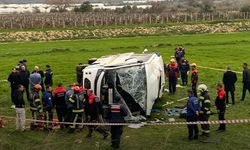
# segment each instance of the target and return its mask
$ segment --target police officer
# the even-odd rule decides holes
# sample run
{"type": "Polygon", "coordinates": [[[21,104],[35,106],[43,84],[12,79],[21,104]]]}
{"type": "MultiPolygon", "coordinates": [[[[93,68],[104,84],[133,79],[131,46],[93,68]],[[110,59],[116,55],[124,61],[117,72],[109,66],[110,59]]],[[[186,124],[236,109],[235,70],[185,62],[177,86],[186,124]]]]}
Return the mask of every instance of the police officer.
{"type": "MultiPolygon", "coordinates": [[[[198,86],[198,90],[200,93],[199,99],[200,103],[200,107],[199,118],[200,121],[208,121],[209,119],[210,114],[211,114],[210,110],[211,104],[210,97],[208,93],[208,89],[206,85],[204,84],[202,84],[198,86]]],[[[209,126],[209,124],[201,124],[202,134],[204,136],[209,136],[210,131],[209,126]]]]}
{"type": "MultiPolygon", "coordinates": [[[[116,98],[115,96],[114,102],[110,107],[109,118],[109,122],[112,123],[125,123],[124,117],[128,115],[127,114],[126,110],[121,104],[121,99],[118,95],[116,98]]],[[[111,147],[115,149],[118,149],[120,146],[120,142],[121,136],[123,132],[123,126],[121,125],[112,125],[111,128],[111,147]]]]}
{"type": "Polygon", "coordinates": [[[52,124],[51,121],[53,121],[53,113],[52,108],[53,110],[52,94],[52,87],[50,86],[46,86],[46,89],[44,93],[43,91],[43,98],[42,96],[43,104],[43,108],[45,116],[44,119],[46,121],[50,121],[50,123],[47,122],[45,125],[45,128],[43,129],[52,130],[53,126],[52,128],[52,124]]]}
{"type": "MultiPolygon", "coordinates": [[[[188,90],[188,96],[189,98],[187,104],[187,119],[186,117],[187,122],[197,122],[198,120],[199,111],[200,107],[199,106],[199,102],[198,98],[193,95],[193,91],[192,90],[188,90]]],[[[187,127],[188,127],[188,131],[189,135],[188,138],[189,140],[198,139],[198,134],[199,130],[198,129],[198,125],[196,124],[188,124],[187,127]]]]}
{"type": "MultiPolygon", "coordinates": [[[[225,92],[223,88],[222,84],[218,83],[217,86],[217,95],[215,103],[218,113],[218,117],[220,121],[226,120],[225,119],[226,104],[225,102],[225,92]]],[[[225,123],[220,123],[220,128],[219,126],[218,131],[224,131],[226,130],[225,123]]]]}
{"type": "MultiPolygon", "coordinates": [[[[56,111],[58,118],[59,122],[64,122],[65,120],[66,115],[67,111],[67,105],[65,99],[66,90],[63,88],[63,84],[61,83],[59,83],[57,88],[54,90],[53,97],[53,103],[56,109],[56,111]]],[[[60,128],[62,129],[66,126],[64,124],[60,124],[60,128]]]]}
{"type": "MultiPolygon", "coordinates": [[[[86,103],[87,119],[88,122],[93,123],[97,122],[101,122],[99,117],[102,112],[102,108],[99,97],[98,97],[94,94],[92,89],[90,89],[87,91],[88,99],[86,103]]],[[[104,140],[105,139],[108,137],[108,133],[100,126],[88,126],[89,130],[89,132],[86,137],[87,138],[91,138],[94,130],[98,132],[103,135],[104,140]]]]}
{"type": "MultiPolygon", "coordinates": [[[[42,102],[40,98],[39,93],[42,89],[41,85],[37,84],[34,87],[34,91],[31,95],[30,100],[30,109],[32,114],[32,118],[35,120],[41,120],[41,119],[43,115],[42,112],[43,114],[42,106],[42,102]]],[[[34,121],[32,122],[31,123],[31,130],[33,130],[39,127],[40,124],[38,122],[34,121]]]]}
{"type": "Polygon", "coordinates": [[[198,76],[198,72],[197,67],[195,63],[192,63],[191,66],[191,72],[192,70],[191,79],[191,86],[195,97],[196,96],[197,98],[197,90],[198,76]]]}
{"type": "Polygon", "coordinates": [[[179,70],[181,74],[182,84],[184,86],[186,86],[188,82],[188,71],[190,70],[190,66],[188,62],[185,58],[182,58],[181,62],[179,66],[179,70]]]}
{"type": "Polygon", "coordinates": [[[244,101],[247,89],[248,90],[250,94],[250,69],[248,69],[248,65],[249,64],[245,63],[243,65],[243,82],[242,80],[243,84],[243,88],[241,101],[244,101]]]}
{"type": "Polygon", "coordinates": [[[170,64],[168,64],[167,69],[167,73],[166,73],[168,77],[169,81],[169,93],[171,94],[175,94],[176,90],[177,78],[178,80],[179,75],[179,71],[178,66],[175,60],[173,59],[171,59],[170,62],[170,64]]]}
{"type": "MultiPolygon", "coordinates": [[[[74,86],[73,89],[74,92],[73,95],[71,95],[68,101],[72,104],[72,120],[71,118],[72,125],[71,123],[69,133],[73,133],[75,130],[77,126],[76,123],[83,123],[84,119],[84,100],[85,102],[84,96],[81,92],[80,94],[80,87],[78,86],[74,86]]],[[[78,125],[78,127],[81,131],[83,127],[83,125],[78,125]]]]}

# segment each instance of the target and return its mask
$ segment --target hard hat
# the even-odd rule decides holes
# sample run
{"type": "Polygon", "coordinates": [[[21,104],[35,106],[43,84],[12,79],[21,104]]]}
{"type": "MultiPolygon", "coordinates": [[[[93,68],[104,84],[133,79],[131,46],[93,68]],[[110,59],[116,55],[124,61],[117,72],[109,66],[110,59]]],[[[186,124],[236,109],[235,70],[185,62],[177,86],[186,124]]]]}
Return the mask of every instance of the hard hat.
{"type": "Polygon", "coordinates": [[[35,65],[34,70],[38,70],[37,71],[40,69],[38,68],[40,67],[36,66],[35,65]]]}
{"type": "Polygon", "coordinates": [[[39,91],[43,89],[42,88],[40,84],[36,84],[34,87],[35,91],[39,91]]]}
{"type": "Polygon", "coordinates": [[[175,59],[171,59],[170,61],[171,63],[175,63],[177,61],[175,59]]]}
{"type": "Polygon", "coordinates": [[[80,91],[80,87],[79,86],[76,86],[72,87],[72,90],[75,92],[79,92],[80,91]]]}
{"type": "Polygon", "coordinates": [[[197,66],[196,63],[192,63],[191,66],[192,67],[196,67],[197,66]]]}
{"type": "Polygon", "coordinates": [[[208,90],[207,86],[204,84],[202,84],[198,86],[198,91],[202,93],[205,92],[209,91],[208,90]]]}
{"type": "Polygon", "coordinates": [[[144,49],[143,53],[147,53],[148,51],[148,49],[144,49]]]}

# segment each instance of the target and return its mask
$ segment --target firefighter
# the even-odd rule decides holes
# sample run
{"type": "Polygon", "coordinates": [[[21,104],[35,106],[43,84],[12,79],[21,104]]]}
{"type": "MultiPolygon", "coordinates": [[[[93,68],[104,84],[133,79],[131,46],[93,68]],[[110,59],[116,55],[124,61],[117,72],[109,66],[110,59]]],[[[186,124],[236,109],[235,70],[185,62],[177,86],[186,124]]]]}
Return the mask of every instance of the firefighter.
{"type": "MultiPolygon", "coordinates": [[[[109,122],[112,123],[125,123],[124,117],[128,115],[127,114],[126,110],[121,104],[121,98],[119,97],[115,97],[114,102],[110,107],[109,116],[109,122]]],[[[123,132],[123,126],[121,125],[112,125],[111,128],[111,147],[115,149],[118,149],[120,146],[120,142],[121,136],[123,132]]]]}
{"type": "MultiPolygon", "coordinates": [[[[50,86],[46,86],[46,89],[44,93],[43,91],[43,98],[42,96],[43,104],[43,108],[45,116],[44,119],[45,121],[53,121],[53,113],[52,108],[53,110],[52,94],[52,87],[50,86]]],[[[53,127],[51,122],[49,124],[48,122],[45,124],[45,128],[43,129],[52,130],[53,127]]]]}
{"type": "Polygon", "coordinates": [[[192,63],[191,66],[191,72],[192,70],[191,79],[191,86],[195,97],[196,96],[197,98],[197,90],[198,76],[198,72],[197,67],[195,63],[192,63]]]}
{"type": "Polygon", "coordinates": [[[180,74],[181,72],[182,85],[185,86],[187,85],[188,81],[188,73],[190,69],[190,66],[188,62],[185,58],[182,58],[179,68],[180,74]]]}
{"type": "MultiPolygon", "coordinates": [[[[64,122],[65,120],[66,115],[67,111],[67,105],[65,99],[66,90],[63,88],[63,84],[61,83],[59,83],[57,88],[55,90],[53,94],[53,105],[55,106],[57,115],[58,117],[59,122],[64,122]]],[[[62,129],[66,126],[64,124],[60,124],[60,128],[62,129]]]]}
{"type": "MultiPolygon", "coordinates": [[[[192,90],[188,90],[188,95],[189,99],[188,97],[187,108],[187,119],[186,117],[187,122],[197,122],[198,120],[200,106],[199,108],[199,102],[198,98],[193,95],[193,91],[192,90]]],[[[198,125],[196,124],[188,124],[187,127],[188,127],[188,131],[189,135],[188,138],[189,140],[198,139],[198,134],[199,130],[198,129],[198,125]]]]}
{"type": "MultiPolygon", "coordinates": [[[[202,84],[198,86],[198,90],[200,93],[199,99],[200,103],[200,108],[201,106],[199,113],[199,120],[202,121],[208,121],[209,117],[211,113],[210,110],[211,104],[210,97],[208,93],[208,89],[206,85],[204,84],[202,84]]],[[[209,124],[201,124],[202,134],[202,136],[209,136],[210,131],[209,126],[209,124]]]]}
{"type": "MultiPolygon", "coordinates": [[[[30,100],[30,109],[32,114],[32,118],[35,120],[41,120],[43,116],[42,113],[43,113],[42,104],[39,94],[39,93],[42,89],[41,85],[37,84],[34,87],[34,91],[31,95],[30,100]]],[[[36,122],[37,121],[32,121],[31,124],[31,130],[33,130],[37,128],[39,128],[40,123],[36,122]]]]}
{"type": "Polygon", "coordinates": [[[178,66],[175,60],[176,59],[171,59],[170,62],[170,64],[168,64],[167,69],[167,73],[166,73],[168,77],[169,81],[169,93],[171,94],[175,94],[176,90],[176,86],[178,77],[179,77],[179,73],[178,66]]]}
{"type": "MultiPolygon", "coordinates": [[[[218,83],[217,86],[217,97],[215,103],[218,113],[218,117],[220,121],[226,120],[225,119],[225,115],[226,107],[225,96],[226,98],[225,92],[223,88],[222,84],[218,83]]],[[[218,131],[225,131],[226,127],[225,128],[225,123],[220,123],[220,128],[219,126],[218,131]]]]}
{"type": "MultiPolygon", "coordinates": [[[[93,123],[100,122],[100,120],[99,115],[100,115],[102,111],[102,107],[99,102],[100,101],[99,97],[98,97],[94,94],[92,89],[87,90],[88,100],[86,103],[87,119],[87,121],[93,123]]],[[[87,138],[91,138],[94,130],[98,132],[103,135],[104,140],[105,139],[108,137],[108,133],[100,126],[88,126],[89,130],[89,132],[86,137],[87,138]]]]}
{"type": "MultiPolygon", "coordinates": [[[[71,123],[69,133],[73,133],[75,130],[77,126],[76,123],[83,123],[84,119],[84,100],[85,102],[84,95],[80,92],[80,88],[79,86],[75,86],[72,88],[74,93],[71,95],[68,101],[68,103],[72,104],[72,116],[71,120],[72,124],[71,123]]],[[[83,127],[83,125],[78,125],[78,127],[81,131],[83,127]]]]}
{"type": "MultiPolygon", "coordinates": [[[[69,88],[66,92],[65,96],[65,100],[67,105],[67,111],[65,119],[65,122],[70,122],[72,119],[72,111],[73,105],[69,102],[69,98],[74,94],[73,88],[77,85],[74,83],[72,84],[71,84],[69,88]]],[[[70,125],[66,124],[67,125],[65,125],[67,129],[70,125]]]]}

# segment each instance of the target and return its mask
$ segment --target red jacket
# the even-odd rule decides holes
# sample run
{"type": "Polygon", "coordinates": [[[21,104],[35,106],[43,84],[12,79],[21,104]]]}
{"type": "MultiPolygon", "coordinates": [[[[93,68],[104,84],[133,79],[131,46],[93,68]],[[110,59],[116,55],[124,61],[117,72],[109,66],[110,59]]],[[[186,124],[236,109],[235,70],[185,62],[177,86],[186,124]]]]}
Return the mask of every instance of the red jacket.
{"type": "Polygon", "coordinates": [[[217,92],[218,101],[219,100],[223,100],[224,102],[225,98],[225,92],[223,88],[220,88],[217,92]]]}
{"type": "Polygon", "coordinates": [[[89,96],[88,94],[88,99],[89,105],[93,104],[95,102],[95,98],[97,96],[94,94],[90,94],[89,96]]]}
{"type": "Polygon", "coordinates": [[[179,71],[177,63],[170,63],[172,64],[168,64],[167,69],[167,76],[170,77],[174,77],[178,78],[179,76],[179,71]]]}
{"type": "Polygon", "coordinates": [[[225,92],[223,88],[219,88],[221,89],[218,89],[217,93],[217,97],[215,103],[215,104],[217,108],[217,109],[222,111],[225,110],[226,106],[225,101],[225,92]]]}

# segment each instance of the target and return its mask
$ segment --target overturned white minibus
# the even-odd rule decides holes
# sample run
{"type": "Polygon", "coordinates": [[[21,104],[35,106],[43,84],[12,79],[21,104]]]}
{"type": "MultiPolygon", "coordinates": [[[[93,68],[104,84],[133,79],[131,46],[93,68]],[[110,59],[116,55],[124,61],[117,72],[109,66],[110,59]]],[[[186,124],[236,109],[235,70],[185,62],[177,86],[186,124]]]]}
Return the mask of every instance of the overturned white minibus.
{"type": "Polygon", "coordinates": [[[149,116],[156,99],[160,98],[163,94],[164,84],[165,86],[164,65],[162,57],[156,53],[141,54],[129,53],[120,54],[107,56],[104,56],[91,62],[88,66],[83,69],[83,78],[82,82],[84,87],[93,89],[95,94],[100,97],[104,104],[109,104],[113,103],[113,98],[116,96],[120,96],[127,107],[129,113],[134,116],[138,114],[140,115],[149,116]]]}

